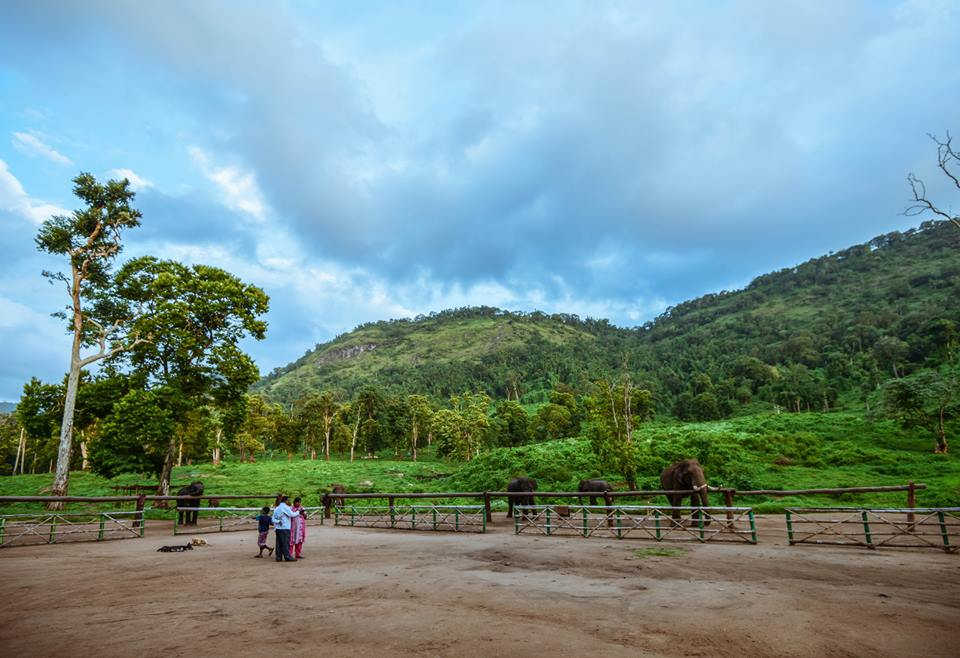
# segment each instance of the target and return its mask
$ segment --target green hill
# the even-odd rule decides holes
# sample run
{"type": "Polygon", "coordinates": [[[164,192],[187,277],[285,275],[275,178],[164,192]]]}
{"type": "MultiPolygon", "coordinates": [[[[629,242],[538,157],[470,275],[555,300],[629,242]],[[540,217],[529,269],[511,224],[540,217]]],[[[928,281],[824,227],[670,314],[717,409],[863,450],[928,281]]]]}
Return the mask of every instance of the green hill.
{"type": "Polygon", "coordinates": [[[544,401],[548,392],[561,383],[581,392],[599,377],[620,377],[625,362],[633,378],[654,391],[659,410],[691,421],[722,418],[759,402],[792,410],[817,410],[858,403],[890,376],[955,361],[960,340],[960,232],[947,222],[927,222],[917,229],[883,235],[867,243],[759,277],[744,289],[710,294],[672,307],[655,320],[633,329],[618,328],[607,322],[563,314],[515,313],[487,307],[450,310],[417,318],[369,323],[317,347],[292,364],[275,370],[253,388],[270,399],[290,404],[305,393],[337,388],[351,396],[364,386],[374,386],[389,394],[425,393],[439,400],[467,390],[485,391],[495,399],[517,397],[528,404],[544,401]]]}

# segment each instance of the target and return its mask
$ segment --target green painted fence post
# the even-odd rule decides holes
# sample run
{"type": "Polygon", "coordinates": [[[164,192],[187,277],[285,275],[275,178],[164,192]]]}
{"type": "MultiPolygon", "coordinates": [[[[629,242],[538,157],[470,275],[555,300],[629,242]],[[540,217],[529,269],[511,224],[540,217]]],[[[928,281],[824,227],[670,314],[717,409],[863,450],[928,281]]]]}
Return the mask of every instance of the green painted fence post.
{"type": "Polygon", "coordinates": [[[482,533],[486,533],[487,515],[486,510],[482,515],[483,519],[482,520],[482,533]]]}
{"type": "Polygon", "coordinates": [[[655,536],[658,541],[662,540],[661,531],[661,522],[660,515],[661,517],[661,512],[659,508],[654,508],[655,532],[655,536]]]}
{"type": "Polygon", "coordinates": [[[412,529],[415,530],[416,528],[416,508],[415,506],[411,506],[411,521],[412,529]]]}
{"type": "Polygon", "coordinates": [[[178,514],[174,514],[174,518],[173,533],[175,536],[179,534],[179,516],[178,514]]]}
{"type": "Polygon", "coordinates": [[[5,517],[0,517],[0,546],[3,546],[5,529],[6,519],[5,517]]]}
{"type": "Polygon", "coordinates": [[[616,509],[616,516],[617,538],[622,540],[622,529],[621,516],[622,512],[619,506],[616,509]]]}
{"type": "Polygon", "coordinates": [[[758,536],[755,521],[754,513],[751,508],[748,513],[751,531],[752,541],[753,545],[758,543],[758,536]]]}
{"type": "Polygon", "coordinates": [[[519,534],[520,532],[520,528],[519,523],[518,516],[516,512],[516,508],[514,508],[514,515],[513,515],[515,527],[515,534],[519,534]]]}
{"type": "Polygon", "coordinates": [[[432,529],[435,530],[437,529],[437,510],[435,504],[432,508],[432,529]]]}
{"type": "Polygon", "coordinates": [[[101,512],[99,515],[99,524],[98,541],[102,541],[104,537],[105,521],[105,514],[101,512]]]}
{"type": "Polygon", "coordinates": [[[786,517],[786,521],[788,537],[788,542],[790,546],[795,544],[794,538],[794,534],[792,522],[792,514],[789,509],[785,511],[786,517]]]}
{"type": "Polygon", "coordinates": [[[455,507],[455,531],[459,531],[459,527],[460,513],[459,507],[455,507]]]}
{"type": "Polygon", "coordinates": [[[588,529],[588,515],[586,505],[582,509],[582,530],[584,538],[589,536],[588,529]]]}
{"type": "Polygon", "coordinates": [[[141,509],[138,514],[139,520],[139,534],[140,538],[143,538],[145,533],[145,510],[141,509]]]}
{"type": "Polygon", "coordinates": [[[551,508],[547,506],[546,513],[546,533],[548,536],[551,535],[552,530],[551,525],[551,508]]]}
{"type": "Polygon", "coordinates": [[[941,535],[945,552],[950,550],[948,530],[945,521],[945,515],[943,511],[938,511],[937,514],[941,532],[941,535]]]}
{"type": "Polygon", "coordinates": [[[223,522],[224,512],[220,512],[218,515],[219,521],[219,532],[223,532],[223,522]]]}
{"type": "Polygon", "coordinates": [[[866,545],[870,548],[874,548],[873,544],[869,524],[868,513],[865,509],[861,513],[861,515],[864,531],[866,541],[866,545]]]}
{"type": "Polygon", "coordinates": [[[394,501],[394,497],[389,497],[388,500],[391,528],[395,528],[396,526],[395,506],[394,501]]]}
{"type": "Polygon", "coordinates": [[[351,527],[355,525],[355,512],[356,514],[355,506],[351,506],[350,521],[350,523],[351,527]]]}

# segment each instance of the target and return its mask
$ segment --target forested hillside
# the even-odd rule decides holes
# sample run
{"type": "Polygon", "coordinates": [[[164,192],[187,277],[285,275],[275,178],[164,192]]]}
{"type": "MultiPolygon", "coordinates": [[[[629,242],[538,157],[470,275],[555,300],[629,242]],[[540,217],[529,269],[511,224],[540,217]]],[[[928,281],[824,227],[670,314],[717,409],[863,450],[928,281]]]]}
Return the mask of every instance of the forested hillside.
{"type": "Polygon", "coordinates": [[[791,410],[829,409],[841,404],[869,403],[869,394],[884,380],[955,361],[960,319],[960,231],[947,222],[927,222],[917,229],[883,235],[865,243],[757,278],[743,290],[706,295],[670,308],[655,320],[635,329],[616,328],[604,320],[583,320],[576,316],[514,313],[486,307],[457,309],[408,320],[393,320],[367,324],[316,348],[296,362],[274,371],[254,387],[267,398],[289,404],[311,391],[341,390],[349,397],[368,385],[391,395],[422,393],[438,401],[465,391],[483,391],[495,399],[511,398],[533,403],[543,401],[559,383],[582,393],[598,378],[620,378],[625,365],[633,380],[653,391],[657,411],[693,421],[724,417],[759,400],[791,410]]]}

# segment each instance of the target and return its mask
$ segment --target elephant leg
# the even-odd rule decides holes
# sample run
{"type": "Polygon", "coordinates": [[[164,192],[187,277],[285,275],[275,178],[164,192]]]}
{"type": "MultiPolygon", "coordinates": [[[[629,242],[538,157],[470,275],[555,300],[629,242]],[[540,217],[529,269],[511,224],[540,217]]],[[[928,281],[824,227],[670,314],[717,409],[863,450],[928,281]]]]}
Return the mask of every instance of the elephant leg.
{"type": "Polygon", "coordinates": [[[591,506],[595,506],[597,505],[597,501],[596,497],[590,497],[590,504],[591,506]]]}
{"type": "Polygon", "coordinates": [[[514,499],[512,497],[508,497],[508,511],[507,518],[512,518],[513,514],[514,499]]]}
{"type": "Polygon", "coordinates": [[[683,501],[683,497],[673,494],[668,494],[667,497],[670,504],[672,508],[671,512],[671,516],[674,521],[679,521],[681,517],[681,511],[677,507],[681,505],[683,501]]]}

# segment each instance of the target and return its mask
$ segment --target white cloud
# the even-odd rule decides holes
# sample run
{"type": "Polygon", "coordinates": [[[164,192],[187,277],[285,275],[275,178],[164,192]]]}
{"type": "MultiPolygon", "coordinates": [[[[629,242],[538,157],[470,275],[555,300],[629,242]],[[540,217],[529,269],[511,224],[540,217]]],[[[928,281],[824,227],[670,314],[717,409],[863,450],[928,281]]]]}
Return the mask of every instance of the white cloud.
{"type": "Polygon", "coordinates": [[[130,169],[122,168],[114,169],[107,172],[109,177],[116,180],[125,179],[129,181],[130,187],[135,193],[146,189],[155,187],[153,182],[140,176],[130,169]]]}
{"type": "Polygon", "coordinates": [[[14,132],[12,142],[15,149],[29,156],[40,156],[62,165],[72,165],[73,163],[71,159],[58,152],[34,134],[19,132],[14,132]]]}
{"type": "Polygon", "coordinates": [[[198,147],[192,145],[188,150],[192,159],[200,168],[208,180],[216,184],[222,195],[222,202],[230,209],[242,212],[258,221],[263,221],[267,214],[267,207],[254,174],[234,166],[218,166],[212,163],[208,154],[198,147]]]}
{"type": "Polygon", "coordinates": [[[53,215],[70,215],[69,211],[58,206],[34,199],[27,194],[19,180],[12,174],[4,161],[0,159],[0,210],[5,210],[20,216],[38,225],[53,215]]]}

